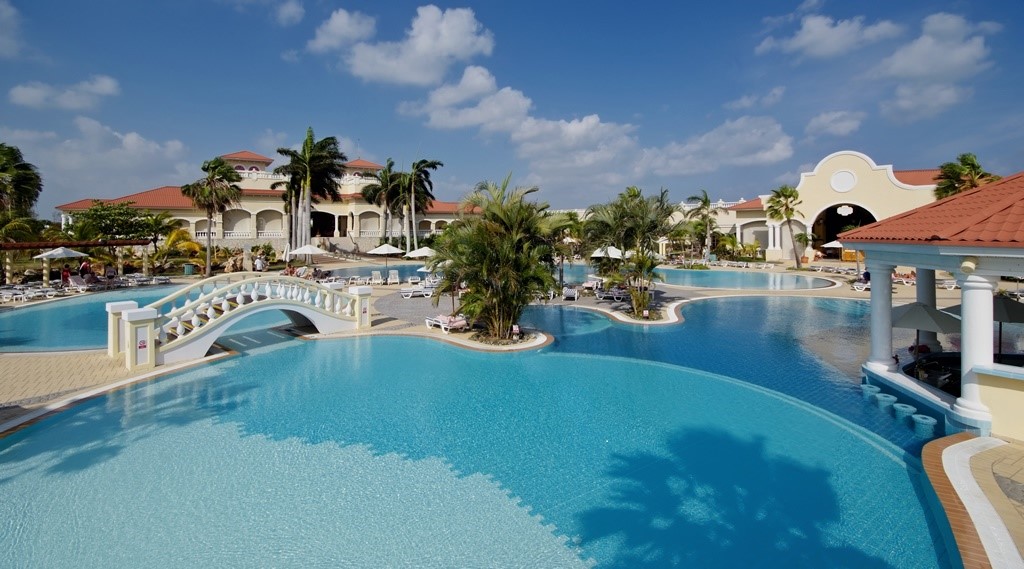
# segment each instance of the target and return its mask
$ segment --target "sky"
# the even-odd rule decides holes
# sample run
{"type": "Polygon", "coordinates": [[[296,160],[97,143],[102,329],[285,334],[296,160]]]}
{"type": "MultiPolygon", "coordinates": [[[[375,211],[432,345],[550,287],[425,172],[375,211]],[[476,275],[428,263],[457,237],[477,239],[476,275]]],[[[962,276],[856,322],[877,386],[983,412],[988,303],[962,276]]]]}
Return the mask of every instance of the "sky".
{"type": "Polygon", "coordinates": [[[833,151],[856,150],[898,170],[935,168],[965,152],[975,153],[988,171],[1004,175],[1024,170],[1024,2],[1017,0],[963,1],[806,1],[620,2],[589,0],[446,3],[310,0],[101,0],[0,0],[0,142],[17,146],[41,174],[45,185],[36,209],[41,218],[52,219],[55,206],[84,198],[109,198],[199,179],[203,160],[245,149],[282,161],[275,149],[299,146],[310,126],[318,139],[334,135],[349,159],[361,158],[382,164],[391,157],[400,170],[422,157],[445,163],[433,176],[437,199],[456,202],[482,181],[500,181],[510,174],[512,186],[538,186],[537,198],[556,208],[582,208],[609,201],[629,185],[652,195],[664,187],[677,202],[706,190],[713,199],[751,199],[798,179],[833,151]]]}

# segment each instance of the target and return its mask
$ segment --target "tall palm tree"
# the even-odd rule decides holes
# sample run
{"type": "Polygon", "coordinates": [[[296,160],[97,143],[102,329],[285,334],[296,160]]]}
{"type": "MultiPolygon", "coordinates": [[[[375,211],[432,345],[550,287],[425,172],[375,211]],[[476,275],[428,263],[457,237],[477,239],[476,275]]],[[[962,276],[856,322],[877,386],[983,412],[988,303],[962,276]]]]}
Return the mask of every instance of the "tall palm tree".
{"type": "Polygon", "coordinates": [[[425,212],[430,206],[434,199],[431,172],[445,165],[437,160],[420,159],[413,163],[409,173],[407,182],[410,194],[410,206],[413,248],[418,249],[418,238],[416,224],[416,210],[425,212]]]}
{"type": "Polygon", "coordinates": [[[401,200],[403,181],[402,173],[394,171],[394,161],[389,156],[383,168],[372,175],[374,181],[362,189],[362,195],[367,202],[382,208],[385,217],[384,240],[388,240],[392,221],[393,210],[401,200]]]}
{"type": "Polygon", "coordinates": [[[345,172],[346,155],[341,151],[336,137],[327,137],[318,141],[315,139],[313,129],[309,126],[301,150],[297,151],[287,148],[278,148],[277,152],[289,159],[289,163],[275,168],[274,173],[288,175],[298,189],[299,195],[297,201],[298,211],[293,213],[293,224],[295,240],[291,248],[297,248],[311,243],[311,218],[313,198],[318,196],[335,200],[339,198],[337,178],[341,177],[345,172]]]}
{"type": "Polygon", "coordinates": [[[192,200],[195,207],[206,212],[207,228],[205,277],[212,276],[211,254],[212,250],[212,221],[214,213],[222,213],[231,205],[237,203],[241,197],[241,188],[236,184],[241,180],[241,176],[220,157],[204,162],[201,169],[206,175],[192,183],[181,187],[182,194],[192,200]]]}
{"type": "Polygon", "coordinates": [[[956,162],[948,162],[940,165],[940,174],[936,177],[937,185],[934,191],[936,199],[941,199],[1001,179],[1001,177],[990,173],[984,170],[979,163],[977,157],[971,153],[959,154],[956,162]]]}
{"type": "Polygon", "coordinates": [[[709,196],[706,190],[700,189],[701,194],[688,197],[686,201],[690,204],[696,202],[697,206],[685,212],[685,218],[695,221],[704,228],[705,237],[704,241],[705,261],[711,250],[711,236],[716,224],[715,219],[717,214],[725,210],[724,208],[714,205],[709,196]]]}
{"type": "Polygon", "coordinates": [[[786,184],[772,191],[772,196],[768,199],[766,212],[769,218],[776,221],[786,220],[787,226],[793,248],[797,269],[801,269],[801,254],[798,248],[798,243],[793,229],[792,222],[794,217],[804,215],[797,208],[802,202],[796,189],[786,184]]]}
{"type": "Polygon", "coordinates": [[[0,143],[0,207],[7,212],[17,217],[29,217],[43,187],[42,179],[35,166],[25,161],[21,152],[17,147],[0,143]]]}
{"type": "MultiPolygon", "coordinates": [[[[492,182],[480,182],[473,193],[463,201],[463,207],[480,213],[456,221],[441,236],[435,246],[438,253],[428,261],[428,268],[444,270],[441,290],[454,291],[463,282],[469,286],[463,297],[461,309],[471,320],[483,323],[489,336],[497,338],[508,338],[524,309],[531,301],[554,286],[551,238],[562,229],[557,225],[563,217],[546,214],[547,204],[528,201],[528,196],[537,191],[537,187],[509,189],[510,175],[500,185],[492,182]]],[[[433,303],[438,304],[440,295],[435,295],[433,303]]]]}

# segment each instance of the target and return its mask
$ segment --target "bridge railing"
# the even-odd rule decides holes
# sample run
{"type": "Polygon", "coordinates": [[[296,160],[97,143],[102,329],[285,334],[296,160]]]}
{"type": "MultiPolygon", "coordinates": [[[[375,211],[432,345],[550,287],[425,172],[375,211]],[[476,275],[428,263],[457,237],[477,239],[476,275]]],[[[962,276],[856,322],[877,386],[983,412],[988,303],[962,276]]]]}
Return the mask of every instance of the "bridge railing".
{"type": "Polygon", "coordinates": [[[273,301],[277,306],[298,305],[343,320],[358,322],[358,296],[340,289],[332,288],[313,281],[297,277],[256,273],[233,273],[205,279],[148,306],[157,309],[159,315],[155,324],[163,349],[167,349],[216,326],[220,320],[255,310],[269,301],[273,301]]]}

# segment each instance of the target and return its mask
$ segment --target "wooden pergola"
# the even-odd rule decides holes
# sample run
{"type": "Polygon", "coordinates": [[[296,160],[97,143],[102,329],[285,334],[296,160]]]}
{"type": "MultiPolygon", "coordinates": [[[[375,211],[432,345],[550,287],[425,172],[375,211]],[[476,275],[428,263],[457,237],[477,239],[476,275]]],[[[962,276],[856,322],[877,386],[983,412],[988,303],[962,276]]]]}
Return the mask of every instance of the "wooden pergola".
{"type": "MultiPolygon", "coordinates": [[[[112,247],[147,246],[152,242],[148,239],[99,239],[101,240],[78,241],[62,241],[24,242],[0,243],[0,251],[4,251],[4,270],[5,282],[10,283],[13,279],[13,252],[21,250],[39,250],[43,251],[59,247],[73,248],[78,247],[112,247]]],[[[50,259],[43,259],[44,280],[49,279],[50,265],[50,259]]],[[[123,272],[123,266],[119,261],[118,266],[119,274],[123,272]]],[[[145,258],[148,250],[144,248],[143,253],[145,258]]],[[[144,273],[148,270],[144,262],[144,273]]]]}

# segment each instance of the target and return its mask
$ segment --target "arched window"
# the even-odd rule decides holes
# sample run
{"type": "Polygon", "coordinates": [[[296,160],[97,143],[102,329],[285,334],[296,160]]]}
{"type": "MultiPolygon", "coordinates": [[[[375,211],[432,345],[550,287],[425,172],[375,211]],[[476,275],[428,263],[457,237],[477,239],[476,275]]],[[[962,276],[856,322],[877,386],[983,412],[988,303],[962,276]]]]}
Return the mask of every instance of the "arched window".
{"type": "Polygon", "coordinates": [[[254,166],[250,166],[249,171],[256,172],[260,171],[258,167],[254,166]]]}
{"type": "Polygon", "coordinates": [[[234,168],[234,170],[239,171],[244,171],[244,166],[239,165],[235,165],[234,168]]]}

